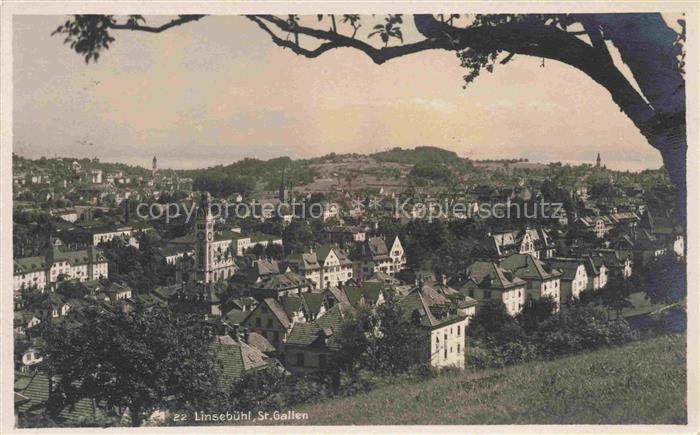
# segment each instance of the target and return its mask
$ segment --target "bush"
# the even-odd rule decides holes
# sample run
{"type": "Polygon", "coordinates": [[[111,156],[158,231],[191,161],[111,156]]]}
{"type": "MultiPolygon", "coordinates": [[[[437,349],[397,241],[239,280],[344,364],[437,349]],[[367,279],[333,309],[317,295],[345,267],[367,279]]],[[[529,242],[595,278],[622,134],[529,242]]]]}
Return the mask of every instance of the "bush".
{"type": "Polygon", "coordinates": [[[604,309],[585,305],[575,304],[544,320],[534,332],[526,334],[514,325],[503,326],[496,334],[473,340],[468,350],[469,365],[479,368],[498,367],[531,361],[539,358],[550,359],[583,351],[595,350],[606,346],[623,344],[636,339],[637,335],[624,320],[608,321],[604,309]]]}

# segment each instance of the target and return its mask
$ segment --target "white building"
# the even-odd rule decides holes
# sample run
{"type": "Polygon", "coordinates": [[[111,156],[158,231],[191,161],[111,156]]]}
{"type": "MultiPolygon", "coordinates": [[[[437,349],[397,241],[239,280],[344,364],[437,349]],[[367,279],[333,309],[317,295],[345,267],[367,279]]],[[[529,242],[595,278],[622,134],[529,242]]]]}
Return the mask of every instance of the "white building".
{"type": "Polygon", "coordinates": [[[470,265],[464,273],[453,278],[452,284],[458,286],[462,293],[481,302],[486,300],[497,299],[502,301],[511,317],[517,315],[521,310],[525,302],[527,294],[527,285],[525,281],[509,271],[505,270],[493,262],[489,261],[476,261],[470,265]]]}
{"type": "Polygon", "coordinates": [[[355,259],[355,274],[359,279],[363,279],[372,275],[378,272],[382,272],[392,276],[406,267],[406,258],[404,249],[399,238],[395,238],[390,248],[388,248],[384,237],[377,236],[368,238],[361,246],[360,256],[355,259]]]}
{"type": "Polygon", "coordinates": [[[61,240],[56,240],[51,248],[42,256],[20,258],[14,260],[14,291],[16,298],[23,288],[35,287],[40,290],[45,288],[48,284],[57,282],[59,278],[72,279],[78,279],[80,282],[108,277],[108,263],[102,252],[90,246],[87,250],[69,251],[63,251],[61,240]]]}
{"type": "Polygon", "coordinates": [[[336,247],[325,245],[306,253],[290,256],[289,261],[299,274],[315,283],[318,288],[336,287],[340,284],[344,284],[353,278],[353,263],[349,260],[345,251],[336,247]]]}
{"type": "Polygon", "coordinates": [[[454,367],[464,369],[466,364],[467,340],[467,329],[471,318],[475,313],[477,301],[467,297],[460,305],[461,309],[450,308],[451,301],[444,295],[429,288],[418,286],[412,290],[398,302],[404,312],[412,321],[417,323],[425,333],[424,358],[435,368],[454,367]]]}
{"type": "Polygon", "coordinates": [[[581,292],[587,288],[589,279],[584,260],[575,258],[564,258],[558,257],[552,258],[549,263],[551,267],[561,270],[563,273],[561,277],[561,301],[563,302],[570,298],[576,299],[579,298],[581,292]]]}
{"type": "Polygon", "coordinates": [[[513,254],[503,260],[500,264],[501,268],[509,271],[527,283],[527,296],[533,299],[539,299],[545,297],[550,297],[559,305],[561,301],[560,296],[562,271],[551,267],[539,260],[532,254],[513,254]]]}

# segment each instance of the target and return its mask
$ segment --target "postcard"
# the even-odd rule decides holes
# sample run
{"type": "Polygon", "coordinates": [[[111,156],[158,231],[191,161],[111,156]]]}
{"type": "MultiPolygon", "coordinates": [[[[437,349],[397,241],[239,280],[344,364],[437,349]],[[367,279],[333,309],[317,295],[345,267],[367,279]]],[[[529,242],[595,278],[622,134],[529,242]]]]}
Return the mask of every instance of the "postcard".
{"type": "Polygon", "coordinates": [[[2,431],[139,433],[340,432],[622,432],[695,433],[698,427],[697,35],[698,7],[694,2],[416,3],[5,2],[2,6],[2,346],[2,431]]]}

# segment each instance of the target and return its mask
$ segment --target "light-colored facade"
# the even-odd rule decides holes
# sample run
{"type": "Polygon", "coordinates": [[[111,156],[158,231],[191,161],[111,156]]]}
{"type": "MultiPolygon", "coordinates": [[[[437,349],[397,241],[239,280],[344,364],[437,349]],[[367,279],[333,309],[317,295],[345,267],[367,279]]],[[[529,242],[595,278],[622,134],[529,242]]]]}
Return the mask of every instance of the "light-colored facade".
{"type": "Polygon", "coordinates": [[[563,273],[561,277],[561,301],[564,302],[570,298],[578,299],[582,291],[586,290],[589,279],[583,259],[569,258],[553,258],[550,263],[551,267],[561,270],[563,273]]]}
{"type": "Polygon", "coordinates": [[[353,278],[353,262],[349,260],[345,251],[339,248],[325,245],[306,253],[290,257],[290,263],[297,273],[310,280],[319,288],[337,287],[338,285],[346,283],[353,278]]]}
{"type": "Polygon", "coordinates": [[[89,246],[87,250],[69,251],[63,251],[61,242],[56,240],[51,248],[42,256],[19,258],[14,261],[14,267],[13,286],[16,297],[23,288],[36,288],[42,290],[49,284],[57,282],[59,278],[66,279],[76,279],[82,282],[89,280],[108,278],[108,261],[101,252],[95,248],[89,246]]]}
{"type": "Polygon", "coordinates": [[[194,230],[195,232],[195,248],[194,253],[195,269],[195,280],[207,283],[226,279],[230,277],[235,273],[236,267],[233,254],[230,249],[231,243],[231,239],[215,240],[214,233],[214,218],[209,207],[209,197],[207,193],[197,211],[194,230]]]}
{"type": "Polygon", "coordinates": [[[561,281],[562,271],[548,266],[543,263],[532,254],[513,254],[502,261],[500,265],[502,268],[510,271],[527,283],[527,296],[533,299],[539,299],[545,297],[550,297],[559,305],[561,301],[561,281]]]}
{"type": "Polygon", "coordinates": [[[466,317],[444,326],[439,326],[430,331],[430,347],[431,351],[430,360],[430,365],[435,368],[452,367],[465,368],[466,362],[465,358],[467,342],[466,332],[470,319],[466,317]]]}
{"type": "Polygon", "coordinates": [[[376,273],[381,272],[393,276],[398,272],[406,268],[406,260],[405,251],[399,238],[396,236],[389,249],[384,238],[380,236],[370,237],[362,246],[361,255],[355,259],[354,267],[355,271],[355,276],[360,279],[364,279],[376,273]]]}
{"type": "Polygon", "coordinates": [[[457,283],[462,293],[479,301],[483,301],[493,299],[499,299],[505,304],[507,311],[511,316],[517,315],[521,310],[526,300],[527,294],[526,282],[511,272],[505,270],[493,262],[487,261],[477,261],[468,267],[465,273],[457,277],[457,283]]]}

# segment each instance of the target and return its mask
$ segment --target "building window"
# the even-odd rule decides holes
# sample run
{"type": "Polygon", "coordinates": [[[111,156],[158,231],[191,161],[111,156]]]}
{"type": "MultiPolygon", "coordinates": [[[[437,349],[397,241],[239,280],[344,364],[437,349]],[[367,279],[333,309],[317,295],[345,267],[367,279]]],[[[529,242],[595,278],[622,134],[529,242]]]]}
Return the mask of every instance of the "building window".
{"type": "Polygon", "coordinates": [[[268,318],[267,321],[267,326],[268,328],[272,328],[273,324],[273,322],[271,318],[268,318]]]}
{"type": "Polygon", "coordinates": [[[447,354],[448,352],[447,347],[445,347],[444,352],[444,358],[447,358],[447,354]]]}
{"type": "Polygon", "coordinates": [[[458,325],[457,328],[457,334],[458,336],[461,335],[461,325],[458,325]]]}

